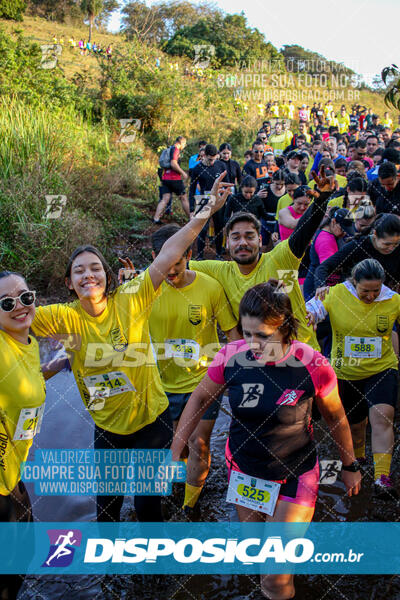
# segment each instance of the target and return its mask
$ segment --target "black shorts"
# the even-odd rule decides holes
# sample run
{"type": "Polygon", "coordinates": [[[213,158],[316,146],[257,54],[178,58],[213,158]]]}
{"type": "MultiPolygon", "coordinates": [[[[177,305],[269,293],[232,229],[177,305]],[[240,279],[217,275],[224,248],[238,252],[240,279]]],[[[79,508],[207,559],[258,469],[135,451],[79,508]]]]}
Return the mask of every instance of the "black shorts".
{"type": "Polygon", "coordinates": [[[162,180],[161,191],[162,194],[166,194],[171,193],[180,196],[185,194],[185,188],[184,184],[182,180],[162,180]]]}
{"type": "Polygon", "coordinates": [[[361,422],[368,416],[369,408],[378,404],[386,404],[395,407],[397,402],[397,370],[393,369],[388,369],[370,377],[359,380],[348,380],[338,379],[338,384],[339,392],[348,420],[350,424],[356,424],[361,422]]]}

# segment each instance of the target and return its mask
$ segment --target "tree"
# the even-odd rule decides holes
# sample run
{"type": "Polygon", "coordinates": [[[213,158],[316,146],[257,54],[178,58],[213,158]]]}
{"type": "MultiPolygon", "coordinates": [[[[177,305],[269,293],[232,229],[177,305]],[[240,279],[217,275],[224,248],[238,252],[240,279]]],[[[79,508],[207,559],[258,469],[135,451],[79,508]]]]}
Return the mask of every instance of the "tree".
{"type": "Polygon", "coordinates": [[[383,68],[381,75],[383,83],[387,89],[385,93],[385,104],[389,107],[393,107],[397,110],[400,110],[400,72],[398,67],[394,63],[390,67],[383,68]]]}
{"type": "Polygon", "coordinates": [[[53,0],[28,0],[28,7],[27,9],[30,14],[44,18],[48,20],[55,21],[63,23],[67,20],[75,23],[80,24],[82,20],[82,12],[80,8],[80,0],[57,0],[56,2],[53,0]]]}
{"type": "Polygon", "coordinates": [[[322,55],[316,52],[304,49],[303,47],[293,44],[295,45],[284,45],[281,50],[282,55],[284,56],[287,68],[291,72],[297,72],[316,73],[321,72],[344,73],[348,75],[354,74],[354,71],[340,63],[333,61],[329,61],[322,55]]]}
{"type": "Polygon", "coordinates": [[[11,19],[18,21],[23,21],[23,14],[26,9],[26,0],[0,0],[0,18],[11,19]]]}
{"type": "Polygon", "coordinates": [[[112,11],[116,9],[119,5],[117,0],[81,0],[81,4],[80,4],[82,12],[85,14],[89,22],[89,42],[91,42],[93,25],[97,22],[98,23],[104,23],[110,15],[112,11]]]}
{"type": "Polygon", "coordinates": [[[208,46],[214,49],[210,61],[210,67],[235,66],[239,63],[249,63],[253,61],[272,60],[283,63],[282,55],[278,51],[271,43],[266,42],[264,35],[255,28],[248,27],[246,18],[243,13],[239,15],[223,15],[219,13],[210,19],[201,18],[193,25],[185,27],[177,31],[173,37],[164,44],[163,51],[173,55],[185,55],[192,59],[196,57],[195,46],[208,46]]]}
{"type": "Polygon", "coordinates": [[[200,4],[196,5],[186,0],[171,0],[168,2],[159,2],[148,7],[143,0],[132,0],[125,5],[122,11],[122,30],[130,38],[135,37],[143,41],[155,44],[160,44],[171,38],[176,32],[184,27],[189,27],[196,23],[203,18],[212,19],[217,15],[222,15],[220,10],[206,4],[200,4]]]}

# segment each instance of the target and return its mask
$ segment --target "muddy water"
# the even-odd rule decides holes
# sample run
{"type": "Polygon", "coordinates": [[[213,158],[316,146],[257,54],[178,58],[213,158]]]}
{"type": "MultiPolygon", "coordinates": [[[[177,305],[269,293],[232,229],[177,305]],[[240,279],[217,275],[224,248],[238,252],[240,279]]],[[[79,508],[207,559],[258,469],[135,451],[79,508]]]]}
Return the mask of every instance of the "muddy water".
{"type": "MultiPolygon", "coordinates": [[[[18,600],[119,600],[170,600],[261,600],[257,577],[253,576],[145,576],[67,577],[27,577],[18,600]]],[[[84,411],[72,374],[63,371],[49,382],[45,416],[41,433],[35,439],[35,446],[42,448],[67,448],[92,447],[93,435],[93,423],[91,417],[84,411]]],[[[308,600],[400,600],[400,576],[296,576],[297,598],[308,600]]],[[[320,487],[315,517],[315,521],[398,521],[400,508],[387,503],[377,503],[372,496],[372,459],[366,470],[361,494],[352,500],[344,496],[344,488],[341,483],[320,487]]],[[[225,502],[226,488],[226,470],[224,460],[224,451],[229,425],[229,417],[221,410],[212,435],[212,463],[210,473],[200,500],[200,521],[237,521],[234,507],[225,502]]],[[[29,490],[36,521],[87,521],[95,518],[95,506],[93,498],[65,497],[36,497],[31,486],[29,490]]],[[[337,454],[324,426],[320,421],[314,424],[315,437],[319,443],[319,458],[336,458],[337,454]]],[[[185,520],[180,511],[183,485],[170,497],[164,500],[165,517],[170,521],[185,520]]],[[[127,498],[123,507],[123,520],[131,520],[135,518],[132,500],[127,498]]],[[[395,477],[399,479],[399,453],[396,449],[393,462],[395,477]]]]}

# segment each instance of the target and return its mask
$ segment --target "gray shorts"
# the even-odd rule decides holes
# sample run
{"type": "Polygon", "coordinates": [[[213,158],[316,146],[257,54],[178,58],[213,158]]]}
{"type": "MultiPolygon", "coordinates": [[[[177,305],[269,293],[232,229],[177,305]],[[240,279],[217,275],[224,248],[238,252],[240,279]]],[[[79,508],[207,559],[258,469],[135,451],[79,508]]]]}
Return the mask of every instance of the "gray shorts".
{"type": "MultiPolygon", "coordinates": [[[[169,401],[169,408],[171,417],[173,421],[178,421],[182,413],[191,394],[191,393],[166,393],[169,401]]],[[[216,420],[219,411],[220,403],[220,398],[215,401],[209,406],[204,414],[201,418],[201,420],[216,420]]]]}

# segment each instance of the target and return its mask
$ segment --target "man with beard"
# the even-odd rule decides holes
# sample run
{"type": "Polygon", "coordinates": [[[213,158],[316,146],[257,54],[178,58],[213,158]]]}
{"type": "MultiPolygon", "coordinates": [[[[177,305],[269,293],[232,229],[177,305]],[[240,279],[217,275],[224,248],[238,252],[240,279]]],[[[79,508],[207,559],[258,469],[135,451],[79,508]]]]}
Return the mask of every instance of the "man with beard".
{"type": "Polygon", "coordinates": [[[234,317],[238,318],[239,303],[246,290],[259,283],[267,281],[271,278],[282,280],[283,284],[282,288],[290,297],[294,314],[299,321],[298,339],[318,349],[314,330],[307,326],[305,305],[298,281],[298,271],[301,260],[326,211],[327,202],[335,186],[333,177],[326,178],[324,166],[319,177],[315,172],[313,175],[320,193],[315,195],[314,202],[300,219],[292,235],[286,240],[280,243],[271,251],[264,254],[260,252],[261,246],[260,223],[253,214],[236,212],[226,225],[227,249],[232,260],[224,262],[210,260],[202,261],[190,261],[189,269],[203,272],[219,281],[224,289],[233,311],[234,317]]]}

